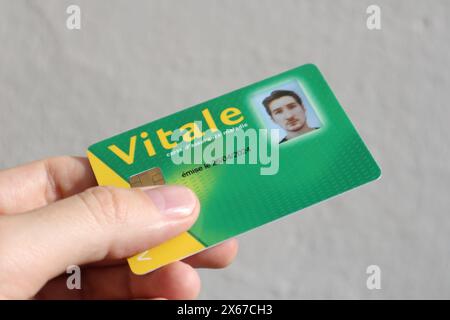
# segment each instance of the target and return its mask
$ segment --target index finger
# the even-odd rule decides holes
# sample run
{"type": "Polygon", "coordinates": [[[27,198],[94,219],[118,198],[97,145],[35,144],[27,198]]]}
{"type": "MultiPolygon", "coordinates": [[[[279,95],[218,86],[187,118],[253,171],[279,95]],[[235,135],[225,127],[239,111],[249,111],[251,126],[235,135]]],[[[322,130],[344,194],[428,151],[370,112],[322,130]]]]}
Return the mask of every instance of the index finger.
{"type": "Polygon", "coordinates": [[[87,158],[83,157],[61,156],[63,157],[55,157],[37,161],[17,167],[0,171],[0,215],[5,214],[9,214],[20,213],[44,206],[63,198],[73,195],[97,184],[95,177],[91,169],[87,158]]]}

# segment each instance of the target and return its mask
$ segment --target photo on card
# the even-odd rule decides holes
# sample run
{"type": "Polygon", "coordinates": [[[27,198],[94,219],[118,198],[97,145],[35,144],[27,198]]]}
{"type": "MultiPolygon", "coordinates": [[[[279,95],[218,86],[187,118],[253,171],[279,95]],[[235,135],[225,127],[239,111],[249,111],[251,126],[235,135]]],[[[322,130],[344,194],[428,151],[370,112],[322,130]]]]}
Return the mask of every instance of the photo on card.
{"type": "Polygon", "coordinates": [[[259,93],[253,97],[253,104],[261,117],[267,129],[278,129],[280,133],[280,144],[297,139],[307,133],[312,132],[320,128],[322,124],[297,80],[292,80],[259,93]]]}

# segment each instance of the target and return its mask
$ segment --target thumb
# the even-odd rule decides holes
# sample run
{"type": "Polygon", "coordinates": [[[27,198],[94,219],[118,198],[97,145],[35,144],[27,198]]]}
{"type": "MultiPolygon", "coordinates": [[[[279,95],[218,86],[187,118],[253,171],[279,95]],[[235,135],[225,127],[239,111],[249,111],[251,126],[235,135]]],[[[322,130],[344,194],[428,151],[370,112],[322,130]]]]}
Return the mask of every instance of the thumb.
{"type": "Polygon", "coordinates": [[[69,265],[79,265],[102,260],[106,258],[117,259],[128,257],[146,249],[153,247],[189,229],[196,220],[199,210],[199,203],[196,196],[190,189],[180,186],[162,186],[138,189],[124,189],[108,187],[94,187],[76,195],[24,214],[0,217],[0,296],[25,298],[33,296],[47,281],[64,272],[69,265]]]}

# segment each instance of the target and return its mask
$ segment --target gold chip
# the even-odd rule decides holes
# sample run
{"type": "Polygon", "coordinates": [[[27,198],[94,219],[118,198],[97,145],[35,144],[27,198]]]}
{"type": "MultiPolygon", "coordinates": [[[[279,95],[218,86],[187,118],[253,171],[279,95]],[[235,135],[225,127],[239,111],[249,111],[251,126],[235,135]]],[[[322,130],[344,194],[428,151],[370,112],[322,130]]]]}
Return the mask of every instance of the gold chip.
{"type": "Polygon", "coordinates": [[[129,182],[132,188],[133,187],[144,187],[148,186],[161,185],[165,184],[165,181],[160,168],[154,168],[147,170],[138,174],[134,175],[129,178],[129,182]]]}

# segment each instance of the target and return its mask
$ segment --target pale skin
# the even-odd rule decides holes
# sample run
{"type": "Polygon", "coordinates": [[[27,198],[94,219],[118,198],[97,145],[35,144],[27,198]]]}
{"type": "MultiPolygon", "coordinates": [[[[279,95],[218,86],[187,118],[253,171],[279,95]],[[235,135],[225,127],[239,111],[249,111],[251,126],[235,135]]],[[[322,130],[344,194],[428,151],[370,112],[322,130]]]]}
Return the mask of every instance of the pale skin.
{"type": "Polygon", "coordinates": [[[293,97],[289,96],[284,96],[279,98],[272,101],[269,105],[270,110],[272,119],[276,123],[281,127],[286,130],[287,134],[286,136],[287,140],[291,139],[308,132],[315,130],[308,126],[306,119],[305,109],[303,105],[298,103],[293,97]]]}
{"type": "Polygon", "coordinates": [[[126,262],[126,258],[163,242],[189,229],[198,217],[201,205],[194,193],[185,187],[173,186],[127,189],[97,186],[87,159],[78,157],[58,157],[39,161],[0,172],[0,298],[5,299],[187,299],[196,298],[200,290],[200,280],[195,268],[222,268],[228,266],[236,256],[238,248],[237,241],[233,239],[181,261],[175,262],[143,276],[132,275],[126,262]],[[71,265],[81,265],[82,290],[68,290],[66,284],[67,277],[66,268],[71,265]]]}

